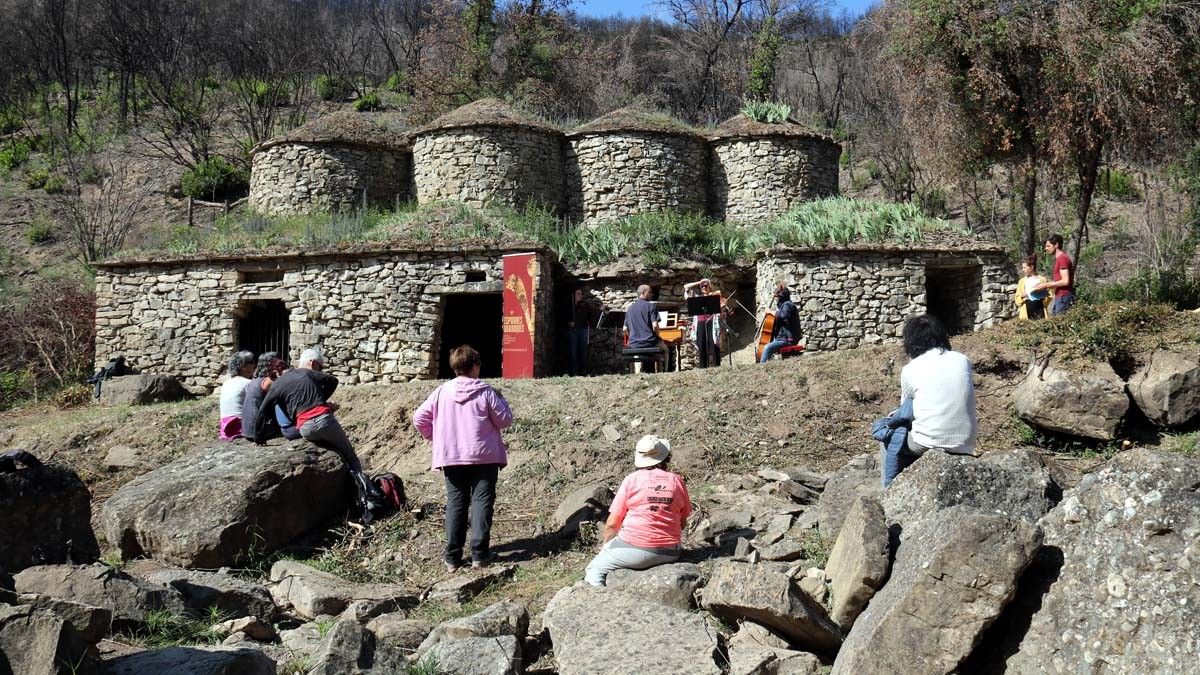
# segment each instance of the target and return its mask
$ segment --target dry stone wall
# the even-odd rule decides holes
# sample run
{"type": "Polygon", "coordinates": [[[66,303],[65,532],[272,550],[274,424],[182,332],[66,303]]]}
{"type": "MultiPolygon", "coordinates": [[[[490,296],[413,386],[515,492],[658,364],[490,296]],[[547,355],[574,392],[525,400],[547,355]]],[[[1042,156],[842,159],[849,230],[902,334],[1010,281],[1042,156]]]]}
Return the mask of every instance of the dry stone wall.
{"type": "Polygon", "coordinates": [[[276,215],[285,215],[353,210],[361,207],[365,189],[369,205],[391,207],[398,201],[411,199],[412,155],[406,150],[339,144],[311,143],[284,143],[263,149],[254,155],[250,183],[250,205],[257,212],[276,215]]]}
{"type": "Polygon", "coordinates": [[[475,127],[429,131],[414,140],[414,179],[417,201],[422,204],[440,201],[456,201],[475,206],[496,204],[520,207],[531,202],[543,204],[557,211],[562,210],[563,180],[562,139],[560,135],[518,127],[475,127]]]}
{"type": "MultiPolygon", "coordinates": [[[[353,257],[289,258],[258,262],[257,267],[241,263],[204,262],[101,269],[97,276],[96,359],[101,366],[110,356],[125,355],[130,366],[146,372],[175,374],[195,393],[208,393],[222,382],[225,364],[237,342],[238,310],[257,300],[282,300],[289,313],[290,359],[294,362],[304,348],[318,345],[329,360],[328,370],[346,382],[394,382],[436,377],[442,302],[449,294],[503,292],[501,252],[384,252],[353,257]],[[263,283],[245,283],[247,270],[282,269],[282,280],[263,283]]],[[[537,309],[536,374],[543,375],[553,347],[548,336],[552,334],[552,284],[547,261],[540,255],[535,305],[537,309]]]]}
{"type": "Polygon", "coordinates": [[[715,219],[742,222],[762,222],[786,212],[804,202],[838,195],[839,146],[823,139],[800,136],[772,136],[715,140],[712,147],[710,198],[712,215],[715,219]]]}
{"type": "Polygon", "coordinates": [[[771,298],[778,281],[787,281],[792,291],[792,298],[799,310],[802,338],[809,351],[822,351],[899,341],[905,321],[912,316],[928,312],[955,317],[970,316],[964,325],[968,332],[987,327],[1012,316],[1011,287],[1014,280],[1012,268],[1002,252],[952,254],[939,252],[810,251],[774,253],[759,260],[756,298],[760,310],[771,306],[771,298]],[[955,266],[979,268],[978,292],[959,296],[951,306],[929,307],[927,300],[927,264],[942,271],[955,266]]]}
{"type": "Polygon", "coordinates": [[[605,133],[570,138],[566,150],[566,189],[569,216],[574,222],[593,225],[632,215],[667,210],[702,213],[706,210],[708,148],[702,139],[688,136],[630,132],[605,133]]]}

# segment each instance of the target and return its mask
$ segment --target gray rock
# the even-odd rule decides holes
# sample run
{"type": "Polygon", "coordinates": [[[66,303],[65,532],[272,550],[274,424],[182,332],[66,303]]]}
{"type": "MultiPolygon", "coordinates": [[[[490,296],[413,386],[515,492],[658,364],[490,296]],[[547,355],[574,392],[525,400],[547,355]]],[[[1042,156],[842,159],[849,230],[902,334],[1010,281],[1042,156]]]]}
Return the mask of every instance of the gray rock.
{"type": "Polygon", "coordinates": [[[1120,454],[1068,491],[1063,501],[1042,520],[1046,543],[1012,607],[1013,623],[1029,625],[1007,666],[1008,673],[1077,673],[1082,672],[1157,673],[1194,671],[1196,654],[1200,652],[1200,636],[1196,622],[1196,609],[1200,604],[1200,462],[1190,457],[1140,449],[1120,454]]]}
{"type": "Polygon", "coordinates": [[[71,624],[88,644],[96,644],[108,635],[112,621],[112,611],[106,608],[98,607],[51,596],[33,593],[26,593],[15,597],[16,603],[47,611],[71,624]]]}
{"type": "MultiPolygon", "coordinates": [[[[323,638],[321,625],[314,621],[303,624],[297,628],[279,631],[278,636],[281,644],[291,653],[305,656],[315,654],[323,642],[323,638]]],[[[334,617],[321,617],[327,627],[331,627],[336,620],[334,617]]]]}
{"type": "Polygon", "coordinates": [[[830,477],[830,474],[825,474],[813,472],[800,467],[789,467],[782,470],[782,473],[786,474],[789,479],[818,492],[823,491],[830,477]]]}
{"type": "Polygon", "coordinates": [[[739,644],[777,649],[790,649],[789,643],[766,627],[749,620],[740,622],[738,630],[729,640],[730,644],[739,644]]]}
{"type": "Polygon", "coordinates": [[[884,493],[882,500],[889,524],[897,523],[903,528],[948,507],[965,504],[983,511],[1017,517],[1034,524],[1055,504],[1061,492],[1039,454],[1030,449],[987,452],[982,458],[929,451],[901,473],[884,493]]]}
{"type": "Polygon", "coordinates": [[[604,437],[611,443],[615,443],[622,439],[622,435],[613,425],[604,425],[601,430],[604,437]]]}
{"type": "Polygon", "coordinates": [[[818,675],[822,665],[820,659],[814,654],[784,649],[774,649],[757,645],[731,644],[729,648],[729,656],[730,662],[729,675],[818,675]]]}
{"type": "Polygon", "coordinates": [[[606,579],[606,587],[628,593],[683,610],[689,610],[695,607],[695,593],[703,584],[703,575],[699,566],[692,563],[674,563],[641,570],[619,569],[609,574],[606,579]]]}
{"type": "Polygon", "coordinates": [[[136,566],[131,566],[130,574],[153,583],[172,587],[180,592],[189,608],[200,610],[215,608],[225,615],[237,617],[244,616],[254,616],[269,620],[275,615],[276,608],[270,593],[266,587],[226,574],[163,567],[143,574],[138,572],[136,566]]]}
{"type": "Polygon", "coordinates": [[[341,612],[338,618],[350,618],[362,624],[366,624],[373,619],[380,615],[397,612],[410,607],[414,604],[416,598],[406,595],[387,597],[376,599],[360,599],[354,600],[347,605],[346,609],[341,612]]]}
{"type": "Polygon", "coordinates": [[[855,620],[876,592],[886,581],[890,567],[890,549],[888,528],[882,505],[873,497],[860,497],[849,512],[829,557],[825,572],[831,583],[832,604],[831,619],[848,632],[855,620]]]}
{"type": "Polygon", "coordinates": [[[249,554],[267,555],[345,511],[349,497],[344,464],[336,454],[304,442],[255,448],[238,442],[202,449],[141,476],[123,486],[104,504],[103,519],[107,538],[127,560],[145,555],[183,567],[206,567],[239,566],[249,554]]]}
{"type": "Polygon", "coordinates": [[[765,566],[731,562],[721,562],[715,567],[702,595],[702,606],[714,614],[730,620],[748,619],[768,627],[796,646],[823,653],[835,653],[841,643],[841,632],[829,619],[824,609],[799,590],[787,574],[765,566]]]}
{"type": "Polygon", "coordinates": [[[1091,364],[1085,373],[1076,373],[1051,366],[1041,369],[1040,364],[1034,363],[1024,379],[1013,392],[1013,402],[1020,418],[1031,425],[1051,431],[1082,437],[1103,440],[1113,440],[1117,427],[1130,405],[1122,381],[1107,363],[1091,364]]]}
{"type": "Polygon", "coordinates": [[[523,672],[520,641],[513,636],[506,635],[497,637],[481,638],[466,638],[441,642],[436,645],[427,653],[422,656],[418,663],[437,664],[440,672],[453,673],[457,675],[517,675],[523,672]]]}
{"type": "Polygon", "coordinates": [[[254,616],[247,616],[218,623],[212,627],[213,632],[220,634],[229,635],[241,634],[250,639],[261,642],[268,642],[274,640],[276,632],[273,626],[269,623],[264,622],[254,616]]]}
{"type": "Polygon", "coordinates": [[[70,623],[48,611],[29,606],[12,606],[0,604],[0,671],[22,675],[60,675],[69,665],[77,675],[97,673],[95,664],[87,652],[88,644],[80,633],[70,623]]]}
{"type": "Polygon", "coordinates": [[[797,504],[807,505],[816,503],[822,493],[791,480],[769,482],[758,491],[767,496],[783,500],[789,500],[797,504]]]}
{"type": "MultiPolygon", "coordinates": [[[[415,606],[416,596],[403,587],[383,584],[360,584],[347,581],[332,574],[315,569],[298,561],[280,560],[272,566],[270,576],[272,583],[270,592],[276,604],[282,607],[290,606],[300,617],[312,619],[320,615],[339,615],[355,600],[390,601],[402,606],[415,606]]],[[[358,617],[346,618],[357,621],[358,617]]]]}
{"type": "Polygon", "coordinates": [[[438,582],[432,586],[426,596],[426,601],[465,603],[485,589],[508,579],[515,573],[517,567],[510,565],[488,567],[482,570],[473,570],[457,575],[450,579],[438,582]]]}
{"type": "Polygon", "coordinates": [[[59,464],[47,464],[39,467],[24,468],[12,473],[0,474],[0,543],[0,574],[11,574],[34,565],[95,561],[99,555],[99,547],[91,526],[90,492],[73,469],[59,464]]]}
{"type": "Polygon", "coordinates": [[[100,564],[87,566],[57,565],[38,566],[26,569],[14,577],[15,588],[18,593],[34,593],[108,609],[112,614],[112,626],[114,630],[136,628],[144,623],[151,612],[163,610],[182,615],[186,610],[182,596],[172,588],[135,579],[119,570],[100,564]]]}
{"type": "Polygon", "coordinates": [[[1015,593],[1017,581],[1042,541],[1038,527],[1021,519],[983,512],[964,505],[944,510],[906,529],[887,585],[877,593],[855,623],[834,665],[833,674],[888,672],[943,674],[955,670],[970,654],[988,625],[992,623],[1015,593]]]}
{"type": "Polygon", "coordinates": [[[718,629],[706,615],[680,610],[618,591],[584,585],[561,589],[551,601],[543,614],[543,625],[549,630],[560,675],[580,675],[586,673],[654,673],[658,675],[716,675],[722,672],[716,661],[718,629]]]}
{"type": "Polygon", "coordinates": [[[126,445],[117,445],[109,449],[104,461],[104,467],[110,471],[128,468],[135,468],[143,466],[146,462],[140,455],[138,450],[126,445]]]}
{"type": "Polygon", "coordinates": [[[428,636],[434,627],[426,621],[406,618],[403,613],[391,613],[376,617],[367,624],[367,628],[376,635],[377,640],[387,643],[406,652],[415,651],[428,636]]]}
{"type": "Polygon", "coordinates": [[[870,453],[855,457],[833,474],[827,482],[816,507],[820,539],[828,545],[832,545],[836,540],[843,522],[849,510],[858,497],[862,495],[880,497],[882,493],[881,476],[877,453],[870,453]]]}
{"type": "Polygon", "coordinates": [[[772,468],[767,468],[765,467],[758,470],[757,475],[760,478],[767,481],[783,481],[790,480],[790,476],[786,473],[772,468]]]}
{"type": "Polygon", "coordinates": [[[1133,400],[1150,421],[1160,426],[1178,426],[1187,424],[1200,415],[1200,353],[1161,350],[1153,353],[1145,364],[1135,372],[1129,381],[1128,388],[1133,400]]]}
{"type": "Polygon", "coordinates": [[[504,636],[511,636],[519,640],[524,639],[528,631],[529,615],[524,605],[508,601],[503,601],[492,604],[478,613],[446,622],[433,629],[419,647],[416,653],[424,654],[439,643],[469,638],[488,638],[504,636]]]}
{"type": "Polygon", "coordinates": [[[277,669],[275,661],[258,649],[246,647],[173,647],[142,652],[105,661],[105,675],[145,675],[149,674],[174,675],[276,675],[277,669]]]}
{"type": "Polygon", "coordinates": [[[791,529],[794,518],[791,514],[780,514],[771,518],[765,529],[761,531],[755,539],[756,543],[764,546],[772,544],[779,541],[791,529]]]}
{"type": "Polygon", "coordinates": [[[381,675],[403,672],[407,664],[407,660],[401,651],[386,643],[378,641],[374,635],[358,622],[348,619],[341,619],[336,622],[322,642],[314,656],[316,664],[307,675],[358,675],[366,673],[381,675]]]}
{"type": "Polygon", "coordinates": [[[106,406],[131,405],[145,405],[185,400],[193,397],[174,376],[162,374],[138,374],[111,378],[103,381],[98,404],[106,406]]]}
{"type": "Polygon", "coordinates": [[[600,482],[587,485],[577,489],[565,497],[556,509],[551,524],[562,536],[572,536],[578,532],[580,524],[586,522],[603,522],[607,517],[608,510],[614,496],[612,491],[605,483],[600,482]]]}

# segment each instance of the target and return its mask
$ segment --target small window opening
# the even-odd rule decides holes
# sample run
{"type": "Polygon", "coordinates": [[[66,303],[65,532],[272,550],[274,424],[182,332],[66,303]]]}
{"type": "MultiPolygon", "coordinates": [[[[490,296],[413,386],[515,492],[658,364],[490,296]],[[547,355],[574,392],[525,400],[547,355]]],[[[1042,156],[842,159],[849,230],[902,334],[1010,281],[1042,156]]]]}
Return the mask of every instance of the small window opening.
{"type": "Polygon", "coordinates": [[[481,282],[486,281],[486,272],[477,270],[466,271],[465,278],[466,282],[481,282]]]}
{"type": "Polygon", "coordinates": [[[261,284],[279,282],[283,280],[284,273],[283,270],[249,270],[238,272],[238,284],[261,284]]]}

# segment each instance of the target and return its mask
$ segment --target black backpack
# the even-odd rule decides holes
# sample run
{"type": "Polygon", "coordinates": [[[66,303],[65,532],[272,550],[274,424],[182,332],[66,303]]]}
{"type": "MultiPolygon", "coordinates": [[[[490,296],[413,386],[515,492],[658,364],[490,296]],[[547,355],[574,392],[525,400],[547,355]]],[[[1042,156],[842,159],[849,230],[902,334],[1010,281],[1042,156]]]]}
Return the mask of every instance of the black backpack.
{"type": "Polygon", "coordinates": [[[390,493],[380,488],[376,481],[369,478],[362,471],[351,471],[351,475],[354,481],[356,489],[356,505],[360,520],[364,525],[391,515],[397,510],[395,486],[399,485],[399,498],[403,501],[403,487],[400,479],[392,474],[381,474],[381,476],[392,476],[387,482],[390,493]]]}

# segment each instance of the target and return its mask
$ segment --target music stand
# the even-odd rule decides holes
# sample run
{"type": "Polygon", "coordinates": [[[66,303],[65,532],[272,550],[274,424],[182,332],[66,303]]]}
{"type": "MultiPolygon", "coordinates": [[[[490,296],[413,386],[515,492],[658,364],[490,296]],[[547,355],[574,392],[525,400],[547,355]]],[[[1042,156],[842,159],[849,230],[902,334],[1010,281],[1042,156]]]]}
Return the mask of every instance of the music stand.
{"type": "Polygon", "coordinates": [[[718,295],[693,296],[686,300],[688,313],[690,316],[709,315],[719,314],[721,311],[721,297],[718,295]]]}

